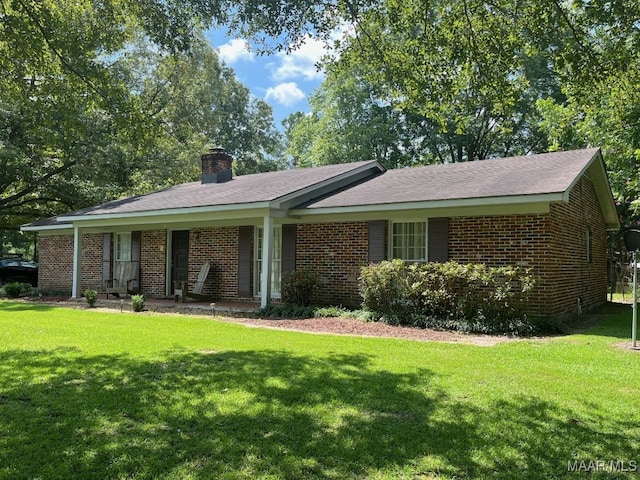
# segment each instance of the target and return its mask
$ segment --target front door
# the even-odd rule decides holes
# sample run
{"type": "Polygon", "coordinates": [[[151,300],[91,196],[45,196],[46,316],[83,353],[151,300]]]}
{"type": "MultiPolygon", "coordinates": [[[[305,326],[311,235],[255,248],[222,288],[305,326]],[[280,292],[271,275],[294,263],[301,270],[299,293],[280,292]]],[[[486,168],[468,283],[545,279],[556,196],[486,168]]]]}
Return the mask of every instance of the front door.
{"type": "Polygon", "coordinates": [[[172,294],[174,287],[174,281],[188,281],[188,264],[189,242],[189,231],[185,230],[183,231],[172,231],[172,270],[171,277],[172,281],[171,288],[172,294]]]}

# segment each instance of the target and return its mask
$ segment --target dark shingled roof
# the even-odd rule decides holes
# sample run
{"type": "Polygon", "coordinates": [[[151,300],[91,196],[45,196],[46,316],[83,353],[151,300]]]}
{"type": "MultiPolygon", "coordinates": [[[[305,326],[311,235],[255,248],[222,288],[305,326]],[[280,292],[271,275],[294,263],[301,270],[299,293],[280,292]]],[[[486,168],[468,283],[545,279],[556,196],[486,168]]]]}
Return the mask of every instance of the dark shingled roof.
{"type": "Polygon", "coordinates": [[[599,151],[599,148],[560,152],[450,164],[445,164],[390,170],[361,183],[305,205],[304,208],[332,208],[390,204],[395,203],[469,199],[559,193],[566,192],[599,151]]]}
{"type": "MultiPolygon", "coordinates": [[[[238,176],[227,182],[208,184],[194,182],[139,196],[114,201],[62,215],[65,222],[60,223],[56,217],[38,221],[26,226],[46,228],[65,225],[76,217],[86,217],[118,215],[134,216],[151,212],[209,207],[213,210],[225,207],[251,208],[256,204],[289,200],[303,202],[294,208],[300,212],[327,209],[358,207],[374,209],[382,205],[472,200],[482,204],[482,199],[557,194],[564,194],[590,165],[604,166],[592,163],[599,154],[599,149],[589,149],[459,163],[390,170],[385,170],[375,161],[360,162],[238,176]]],[[[611,227],[618,223],[607,179],[594,171],[599,183],[599,195],[608,195],[611,201],[601,198],[611,227]]]]}
{"type": "Polygon", "coordinates": [[[320,167],[261,173],[234,177],[232,180],[222,183],[201,184],[201,182],[192,182],[144,195],[112,201],[98,206],[90,207],[63,215],[64,217],[86,215],[114,214],[212,206],[223,206],[267,202],[279,199],[285,196],[343,175],[353,170],[370,165],[376,167],[377,161],[360,162],[331,165],[320,167]]]}

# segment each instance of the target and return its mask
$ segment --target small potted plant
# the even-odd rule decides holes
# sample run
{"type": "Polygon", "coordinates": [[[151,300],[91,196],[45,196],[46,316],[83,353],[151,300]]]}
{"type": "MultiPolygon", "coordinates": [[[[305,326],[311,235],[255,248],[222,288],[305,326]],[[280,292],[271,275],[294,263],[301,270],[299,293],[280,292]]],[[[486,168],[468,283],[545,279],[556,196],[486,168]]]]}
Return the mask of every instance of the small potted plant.
{"type": "Polygon", "coordinates": [[[134,312],[141,312],[144,308],[144,296],[141,294],[131,295],[132,305],[132,307],[134,312]]]}
{"type": "Polygon", "coordinates": [[[96,307],[95,306],[97,301],[98,293],[96,290],[90,289],[86,289],[84,293],[85,298],[90,308],[96,307]]]}

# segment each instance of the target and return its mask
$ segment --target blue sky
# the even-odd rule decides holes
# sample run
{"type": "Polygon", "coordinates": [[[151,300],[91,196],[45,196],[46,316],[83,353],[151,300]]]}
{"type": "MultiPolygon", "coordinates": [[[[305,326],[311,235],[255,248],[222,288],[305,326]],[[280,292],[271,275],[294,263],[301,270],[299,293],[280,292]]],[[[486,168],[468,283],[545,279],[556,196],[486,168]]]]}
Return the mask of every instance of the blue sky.
{"type": "Polygon", "coordinates": [[[324,77],[323,72],[319,72],[315,65],[326,52],[324,44],[315,40],[308,40],[302,47],[291,53],[283,52],[268,56],[257,55],[245,39],[227,36],[224,30],[210,30],[207,34],[207,38],[217,50],[222,61],[235,70],[238,80],[247,86],[255,97],[262,99],[273,107],[274,119],[277,127],[281,129],[281,121],[296,111],[309,112],[309,106],[307,101],[308,95],[320,85],[324,77]]]}

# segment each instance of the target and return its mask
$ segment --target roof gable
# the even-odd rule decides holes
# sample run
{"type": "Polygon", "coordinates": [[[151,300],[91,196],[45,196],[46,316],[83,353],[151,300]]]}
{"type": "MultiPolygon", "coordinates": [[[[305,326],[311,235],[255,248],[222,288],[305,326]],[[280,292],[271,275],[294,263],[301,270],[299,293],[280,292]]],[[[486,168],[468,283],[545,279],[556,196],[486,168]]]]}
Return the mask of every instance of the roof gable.
{"type": "Polygon", "coordinates": [[[430,204],[459,202],[466,205],[472,204],[493,203],[501,200],[505,202],[522,202],[530,200],[545,201],[568,200],[569,191],[584,173],[592,177],[608,228],[618,228],[618,220],[600,149],[588,149],[485,160],[461,163],[433,165],[385,171],[383,175],[376,176],[350,188],[330,194],[321,199],[298,206],[305,211],[332,210],[367,207],[420,204],[423,209],[430,204]]]}
{"type": "Polygon", "coordinates": [[[408,202],[423,202],[428,201],[563,193],[576,181],[580,174],[598,153],[598,148],[567,152],[561,152],[449,164],[442,164],[385,171],[385,175],[380,175],[347,190],[330,195],[319,201],[306,205],[307,208],[315,208],[408,202]]]}
{"type": "Polygon", "coordinates": [[[384,170],[376,161],[367,161],[344,164],[338,164],[319,167],[270,172],[240,176],[223,183],[210,183],[192,182],[143,195],[108,202],[104,204],[83,209],[60,216],[61,221],[77,220],[84,217],[111,216],[125,214],[143,214],[151,212],[192,209],[207,207],[250,207],[258,205],[268,206],[272,203],[290,202],[299,197],[298,203],[311,195],[319,196],[363,177],[374,175],[384,170]]]}
{"type": "Polygon", "coordinates": [[[618,228],[618,217],[599,148],[451,164],[445,164],[390,170],[385,170],[378,162],[370,161],[238,176],[227,182],[206,184],[194,182],[139,196],[114,201],[62,215],[52,221],[41,221],[25,226],[24,230],[40,230],[60,228],[88,220],[97,221],[102,225],[117,225],[117,218],[128,218],[130,222],[147,217],[195,218],[184,215],[199,215],[205,218],[231,218],[241,210],[246,214],[264,209],[300,216],[326,213],[378,211],[382,209],[436,208],[445,204],[462,206],[555,201],[568,200],[568,192],[584,173],[593,181],[608,228],[618,228]]]}

